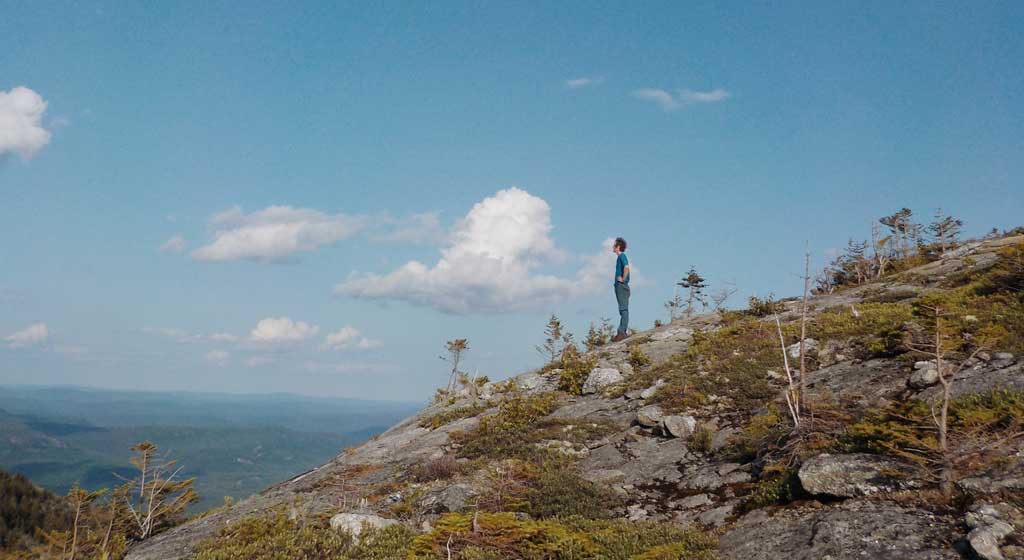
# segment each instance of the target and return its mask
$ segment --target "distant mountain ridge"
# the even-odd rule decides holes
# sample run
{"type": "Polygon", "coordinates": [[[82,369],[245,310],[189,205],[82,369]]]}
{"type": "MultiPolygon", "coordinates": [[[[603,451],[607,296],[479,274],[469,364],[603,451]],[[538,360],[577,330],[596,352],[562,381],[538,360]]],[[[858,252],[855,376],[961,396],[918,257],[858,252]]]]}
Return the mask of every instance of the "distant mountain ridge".
{"type": "Polygon", "coordinates": [[[185,466],[185,474],[198,476],[197,488],[202,498],[192,509],[198,511],[221,504],[224,497],[243,498],[278,480],[306,470],[337,454],[344,447],[366,440],[420,406],[408,404],[282,395],[232,395],[181,393],[145,393],[69,387],[18,387],[0,387],[0,467],[28,476],[34,482],[63,495],[75,481],[90,489],[116,486],[119,474],[124,475],[132,471],[128,461],[131,446],[143,440],[153,440],[185,466]]]}

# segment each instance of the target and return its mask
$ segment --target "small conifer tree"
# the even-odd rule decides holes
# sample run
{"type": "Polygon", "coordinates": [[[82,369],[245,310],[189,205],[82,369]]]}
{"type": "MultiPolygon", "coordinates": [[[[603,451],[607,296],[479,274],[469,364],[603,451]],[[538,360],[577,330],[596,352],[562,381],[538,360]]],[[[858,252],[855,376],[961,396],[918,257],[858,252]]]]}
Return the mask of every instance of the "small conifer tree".
{"type": "Polygon", "coordinates": [[[536,347],[536,349],[547,361],[547,363],[553,363],[560,357],[562,348],[566,342],[562,324],[556,315],[552,314],[544,330],[545,338],[543,344],[536,347]]]}
{"type": "Polygon", "coordinates": [[[688,318],[692,316],[695,303],[701,303],[703,307],[706,307],[706,300],[703,291],[706,287],[705,279],[698,274],[695,268],[691,266],[691,268],[687,274],[677,285],[687,290],[688,292],[685,316],[688,318]]]}
{"type": "Polygon", "coordinates": [[[941,255],[945,255],[948,250],[956,246],[958,237],[963,224],[962,220],[953,217],[945,214],[941,208],[937,210],[934,221],[929,225],[928,230],[932,235],[934,244],[939,250],[941,255]]]}

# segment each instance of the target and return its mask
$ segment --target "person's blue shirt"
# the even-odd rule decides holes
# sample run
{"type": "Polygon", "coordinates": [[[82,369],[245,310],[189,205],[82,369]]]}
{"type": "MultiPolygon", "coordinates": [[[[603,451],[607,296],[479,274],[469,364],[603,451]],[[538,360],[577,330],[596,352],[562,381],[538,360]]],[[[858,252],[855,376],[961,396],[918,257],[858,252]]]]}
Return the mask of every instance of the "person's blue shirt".
{"type": "MultiPolygon", "coordinates": [[[[618,278],[622,277],[624,273],[625,267],[629,265],[628,259],[625,253],[619,253],[617,259],[615,277],[615,282],[618,282],[618,278]]],[[[624,279],[624,283],[628,285],[630,279],[628,275],[624,279]]]]}

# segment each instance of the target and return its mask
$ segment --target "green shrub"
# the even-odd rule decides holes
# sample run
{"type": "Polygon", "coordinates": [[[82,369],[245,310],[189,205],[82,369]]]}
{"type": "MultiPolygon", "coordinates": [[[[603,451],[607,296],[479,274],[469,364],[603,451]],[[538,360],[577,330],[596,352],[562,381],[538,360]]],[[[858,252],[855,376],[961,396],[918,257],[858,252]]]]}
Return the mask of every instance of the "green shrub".
{"type": "Polygon", "coordinates": [[[539,518],[575,516],[592,519],[611,517],[612,509],[620,505],[621,499],[612,491],[605,487],[583,479],[575,469],[564,461],[548,461],[536,468],[527,482],[529,489],[524,496],[527,503],[526,512],[539,518]]]}
{"type": "Polygon", "coordinates": [[[750,296],[748,300],[748,308],[746,311],[747,314],[755,317],[766,317],[784,312],[786,307],[782,302],[774,299],[774,294],[769,294],[766,298],[762,299],[754,295],[750,296]]]}
{"type": "Polygon", "coordinates": [[[768,506],[785,504],[794,500],[802,491],[796,469],[780,466],[771,466],[763,469],[761,477],[748,497],[744,504],[744,509],[748,511],[768,506]]]}
{"type": "Polygon", "coordinates": [[[585,357],[581,355],[575,345],[568,345],[563,352],[558,365],[561,369],[558,388],[571,394],[578,395],[582,393],[583,386],[597,362],[596,357],[585,357]]]}
{"type": "Polygon", "coordinates": [[[687,447],[692,451],[706,453],[712,451],[713,434],[706,424],[698,422],[687,443],[687,447]]]}
{"type": "Polygon", "coordinates": [[[536,450],[532,444],[536,442],[536,432],[539,421],[555,409],[556,403],[554,394],[545,394],[529,396],[517,393],[507,395],[500,405],[497,414],[483,417],[476,428],[467,432],[453,432],[450,436],[452,441],[460,445],[458,452],[460,456],[472,458],[486,457],[491,458],[503,458],[529,456],[535,454],[536,450]]]}
{"type": "Polygon", "coordinates": [[[631,349],[628,358],[628,363],[637,371],[651,363],[650,359],[637,344],[631,347],[631,349]]]}
{"type": "Polygon", "coordinates": [[[196,548],[196,560],[235,560],[241,558],[252,560],[293,560],[343,558],[352,541],[349,535],[335,531],[325,524],[302,524],[288,518],[282,512],[268,517],[261,516],[245,518],[221,530],[216,537],[201,541],[196,548]]]}
{"type": "Polygon", "coordinates": [[[850,343],[856,354],[863,358],[893,356],[906,352],[904,343],[905,333],[905,324],[914,321],[913,307],[904,303],[864,303],[856,306],[856,314],[849,308],[821,313],[813,318],[809,323],[809,336],[821,342],[835,340],[850,343]]]}
{"type": "Polygon", "coordinates": [[[353,560],[404,560],[408,555],[414,532],[403,525],[396,525],[381,529],[367,529],[357,545],[349,534],[331,529],[324,521],[304,523],[289,519],[283,512],[268,516],[255,516],[242,519],[219,531],[216,537],[201,541],[196,547],[195,560],[353,560]]]}
{"type": "Polygon", "coordinates": [[[336,560],[406,560],[409,556],[409,550],[417,533],[404,525],[393,525],[377,530],[369,530],[361,536],[359,543],[351,547],[342,558],[336,560]]]}

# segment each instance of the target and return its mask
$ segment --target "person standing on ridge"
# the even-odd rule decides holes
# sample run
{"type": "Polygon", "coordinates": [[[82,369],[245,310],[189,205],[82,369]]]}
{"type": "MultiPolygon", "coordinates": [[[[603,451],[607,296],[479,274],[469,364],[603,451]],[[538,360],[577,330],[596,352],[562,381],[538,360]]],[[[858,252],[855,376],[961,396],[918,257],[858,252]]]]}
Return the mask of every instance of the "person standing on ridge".
{"type": "Polygon", "coordinates": [[[614,289],[619,309],[620,321],[616,335],[612,338],[612,342],[617,342],[627,338],[627,334],[629,314],[628,310],[630,294],[630,268],[628,259],[625,254],[627,243],[622,237],[617,237],[613,244],[613,251],[617,256],[615,275],[614,289]]]}

